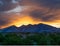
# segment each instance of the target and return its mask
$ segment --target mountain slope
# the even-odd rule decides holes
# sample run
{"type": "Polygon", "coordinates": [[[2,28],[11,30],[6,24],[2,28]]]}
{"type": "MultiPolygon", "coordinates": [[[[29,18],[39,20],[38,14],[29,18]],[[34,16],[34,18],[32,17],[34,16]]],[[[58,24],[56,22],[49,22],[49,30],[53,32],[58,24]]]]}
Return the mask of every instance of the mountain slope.
{"type": "Polygon", "coordinates": [[[21,27],[11,26],[1,30],[0,32],[27,32],[34,33],[47,32],[60,32],[59,30],[60,30],[60,29],[56,28],[57,27],[53,27],[49,25],[44,24],[40,23],[42,24],[30,25],[32,24],[26,25],[28,26],[22,25],[21,27]]]}
{"type": "Polygon", "coordinates": [[[34,25],[30,25],[18,27],[20,28],[18,29],[22,31],[20,32],[37,32],[35,33],[40,32],[44,32],[42,31],[51,32],[55,32],[57,28],[55,27],[54,27],[44,24],[40,23],[42,24],[34,25]]]}
{"type": "Polygon", "coordinates": [[[18,31],[17,27],[13,25],[13,26],[8,27],[4,29],[2,29],[2,32],[18,32],[18,31]]]}

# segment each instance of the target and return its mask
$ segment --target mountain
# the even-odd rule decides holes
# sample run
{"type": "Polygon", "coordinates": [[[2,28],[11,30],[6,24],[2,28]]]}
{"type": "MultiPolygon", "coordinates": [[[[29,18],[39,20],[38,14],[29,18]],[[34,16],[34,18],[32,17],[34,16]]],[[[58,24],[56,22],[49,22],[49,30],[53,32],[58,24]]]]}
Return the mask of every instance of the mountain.
{"type": "Polygon", "coordinates": [[[21,25],[23,26],[19,27],[14,26],[14,25],[1,30],[0,32],[27,32],[34,33],[47,32],[60,32],[59,30],[60,30],[59,28],[53,27],[49,25],[40,23],[41,24],[30,25],[32,24],[30,24],[26,26],[27,25],[21,25]]]}
{"type": "Polygon", "coordinates": [[[58,28],[54,27],[53,27],[49,25],[44,24],[40,23],[42,24],[32,25],[30,24],[26,26],[22,25],[24,26],[19,27],[19,30],[21,30],[21,32],[37,32],[35,33],[41,32],[45,32],[43,31],[50,32],[56,32],[56,29],[58,28]]]}
{"type": "Polygon", "coordinates": [[[18,31],[17,27],[13,25],[13,26],[8,27],[1,30],[1,32],[17,32],[18,31]]]}

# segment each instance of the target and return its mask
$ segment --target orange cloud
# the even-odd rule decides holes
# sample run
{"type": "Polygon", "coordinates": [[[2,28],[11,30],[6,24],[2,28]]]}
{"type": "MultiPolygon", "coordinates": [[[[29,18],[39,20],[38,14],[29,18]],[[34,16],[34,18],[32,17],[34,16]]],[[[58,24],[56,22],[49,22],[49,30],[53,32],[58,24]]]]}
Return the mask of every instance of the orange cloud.
{"type": "MultiPolygon", "coordinates": [[[[23,8],[22,8],[22,11],[20,12],[18,11],[19,13],[17,13],[15,12],[16,10],[14,11],[12,13],[10,12],[10,13],[4,13],[4,12],[0,13],[0,28],[4,28],[9,26],[14,25],[18,26],[18,27],[22,25],[28,25],[28,24],[38,24],[38,23],[44,23],[49,25],[51,25],[56,27],[60,27],[60,24],[59,23],[60,23],[60,1],[59,0],[53,0],[53,1],[52,0],[21,0],[21,1],[18,1],[19,3],[18,3],[19,5],[18,6],[22,6],[23,8]]],[[[3,8],[2,11],[10,10],[10,8],[9,7],[15,8],[17,4],[15,5],[14,3],[13,5],[12,4],[9,6],[8,9],[5,9],[8,4],[3,8]],[[12,5],[12,6],[11,5],[12,5]],[[14,6],[13,5],[14,5],[14,6]]],[[[17,8],[19,10],[18,8],[17,8]]],[[[2,8],[2,7],[1,7],[2,8]]],[[[0,9],[1,10],[1,9],[0,9]]]]}

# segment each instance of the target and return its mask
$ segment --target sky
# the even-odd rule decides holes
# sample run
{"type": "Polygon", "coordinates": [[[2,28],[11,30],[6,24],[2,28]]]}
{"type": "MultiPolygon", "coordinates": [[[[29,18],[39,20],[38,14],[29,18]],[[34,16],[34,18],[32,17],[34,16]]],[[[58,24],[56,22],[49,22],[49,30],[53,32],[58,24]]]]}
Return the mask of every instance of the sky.
{"type": "Polygon", "coordinates": [[[46,24],[57,27],[58,28],[60,28],[60,0],[0,0],[0,29],[3,28],[5,28],[9,26],[14,25],[18,27],[22,25],[35,24],[43,23],[46,24]]]}

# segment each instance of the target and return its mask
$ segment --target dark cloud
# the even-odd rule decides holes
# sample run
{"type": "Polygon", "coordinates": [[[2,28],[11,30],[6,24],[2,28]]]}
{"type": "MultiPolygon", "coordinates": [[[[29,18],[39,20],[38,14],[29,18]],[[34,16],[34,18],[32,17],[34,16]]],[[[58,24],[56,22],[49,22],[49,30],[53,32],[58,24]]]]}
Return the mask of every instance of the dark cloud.
{"type": "Polygon", "coordinates": [[[7,20],[2,19],[1,21],[0,19],[0,26],[4,26],[9,24],[9,21],[7,20]]]}
{"type": "Polygon", "coordinates": [[[0,2],[0,12],[7,11],[12,9],[16,7],[18,5],[13,3],[12,4],[12,0],[0,0],[1,4],[0,2]]]}
{"type": "MultiPolygon", "coordinates": [[[[30,16],[37,20],[40,20],[45,22],[57,20],[59,19],[60,20],[59,16],[60,18],[60,0],[22,0],[20,4],[26,6],[32,6],[33,8],[30,8],[35,10],[30,10],[29,13],[30,16]],[[35,7],[33,7],[33,6],[34,6],[35,7]],[[38,9],[38,7],[39,7],[39,8],[38,9]]],[[[28,10],[29,10],[29,9],[28,8],[28,10]]]]}
{"type": "Polygon", "coordinates": [[[45,21],[49,22],[47,21],[51,21],[55,20],[55,15],[51,14],[51,15],[47,12],[42,11],[38,10],[33,10],[35,11],[31,11],[30,16],[34,18],[35,20],[39,20],[47,22],[45,21]]]}
{"type": "MultiPolygon", "coordinates": [[[[60,0],[15,0],[18,1],[20,5],[22,5],[22,6],[27,6],[28,5],[28,6],[32,6],[33,5],[33,6],[39,6],[40,7],[42,6],[42,7],[46,7],[51,9],[60,9],[60,0]]],[[[2,2],[2,4],[0,3],[0,11],[7,11],[12,9],[15,8],[17,6],[17,4],[12,3],[12,0],[0,0],[0,2],[2,2]],[[3,5],[2,5],[3,4],[3,5]]]]}
{"type": "Polygon", "coordinates": [[[3,26],[7,26],[12,24],[13,26],[13,23],[17,21],[18,19],[19,21],[20,16],[18,16],[18,15],[14,13],[15,14],[8,13],[10,14],[6,13],[2,13],[4,14],[0,13],[0,27],[3,26]]]}
{"type": "Polygon", "coordinates": [[[6,14],[1,14],[0,12],[0,27],[8,25],[10,22],[9,18],[8,20],[9,17],[7,18],[6,14]]]}
{"type": "Polygon", "coordinates": [[[60,0],[23,0],[19,2],[21,3],[19,4],[26,5],[36,5],[45,7],[54,8],[60,8],[60,0]]]}
{"type": "Polygon", "coordinates": [[[60,0],[41,0],[40,2],[42,5],[43,6],[51,8],[60,8],[60,0]]]}
{"type": "Polygon", "coordinates": [[[59,16],[60,18],[60,14],[59,10],[54,10],[48,9],[44,10],[44,9],[39,10],[41,9],[35,10],[37,9],[34,10],[30,12],[29,13],[30,16],[32,17],[36,20],[42,21],[45,22],[51,22],[56,20],[60,20],[59,16]]]}

